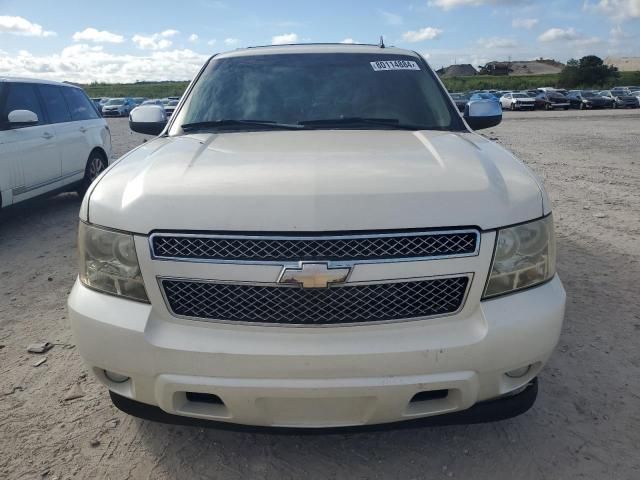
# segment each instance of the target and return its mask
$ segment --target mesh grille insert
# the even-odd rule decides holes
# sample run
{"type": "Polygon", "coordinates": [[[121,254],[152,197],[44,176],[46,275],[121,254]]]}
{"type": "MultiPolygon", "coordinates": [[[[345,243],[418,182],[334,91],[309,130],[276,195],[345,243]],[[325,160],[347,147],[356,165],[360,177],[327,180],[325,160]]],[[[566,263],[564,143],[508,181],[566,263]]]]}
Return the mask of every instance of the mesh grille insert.
{"type": "Polygon", "coordinates": [[[170,309],[175,315],[205,319],[249,323],[301,325],[315,325],[338,324],[384,321],[450,314],[456,312],[462,307],[469,281],[467,276],[416,281],[359,285],[344,285],[321,289],[306,289],[295,287],[246,285],[163,279],[162,286],[170,309]]]}
{"type": "Polygon", "coordinates": [[[276,238],[262,237],[243,237],[172,235],[155,234],[152,238],[153,255],[157,258],[166,258],[202,260],[269,261],[303,261],[366,260],[444,256],[471,255],[476,252],[479,234],[476,230],[444,233],[433,232],[416,234],[406,234],[372,236],[332,237],[325,238],[283,237],[276,238]]]}

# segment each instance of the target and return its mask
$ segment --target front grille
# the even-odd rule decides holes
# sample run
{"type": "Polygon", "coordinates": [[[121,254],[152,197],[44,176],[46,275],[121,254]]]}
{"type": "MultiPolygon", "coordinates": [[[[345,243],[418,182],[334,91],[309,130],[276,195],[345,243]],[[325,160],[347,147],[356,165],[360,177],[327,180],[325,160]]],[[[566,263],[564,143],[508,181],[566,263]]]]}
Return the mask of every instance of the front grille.
{"type": "Polygon", "coordinates": [[[162,258],[192,260],[255,261],[318,261],[381,260],[390,259],[473,255],[477,253],[479,234],[475,229],[466,231],[407,233],[350,236],[302,237],[227,236],[223,235],[188,235],[154,234],[151,241],[154,258],[162,258]]]}
{"type": "Polygon", "coordinates": [[[323,325],[356,324],[366,322],[377,322],[452,314],[461,309],[469,283],[469,276],[454,277],[415,281],[375,284],[362,284],[334,286],[324,289],[305,289],[297,287],[247,285],[162,279],[161,283],[169,307],[173,314],[183,317],[233,322],[296,325],[323,325]]]}

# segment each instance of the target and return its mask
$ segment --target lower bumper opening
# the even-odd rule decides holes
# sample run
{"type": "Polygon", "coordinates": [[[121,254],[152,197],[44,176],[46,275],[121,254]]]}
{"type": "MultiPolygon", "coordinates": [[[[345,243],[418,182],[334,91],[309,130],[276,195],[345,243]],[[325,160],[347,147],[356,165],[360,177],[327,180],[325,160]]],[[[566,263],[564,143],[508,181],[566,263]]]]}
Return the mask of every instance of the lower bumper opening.
{"type": "Polygon", "coordinates": [[[186,399],[191,402],[198,402],[206,404],[221,405],[225,405],[221,398],[216,395],[212,394],[197,392],[185,392],[186,399]]]}
{"type": "Polygon", "coordinates": [[[178,391],[173,393],[173,404],[176,412],[182,415],[204,418],[224,419],[229,418],[229,411],[221,398],[217,395],[203,392],[183,391],[178,391]]]}
{"type": "Polygon", "coordinates": [[[426,391],[420,392],[414,395],[411,400],[410,403],[426,401],[441,399],[445,398],[449,394],[449,390],[443,389],[445,390],[438,390],[426,391]]]}

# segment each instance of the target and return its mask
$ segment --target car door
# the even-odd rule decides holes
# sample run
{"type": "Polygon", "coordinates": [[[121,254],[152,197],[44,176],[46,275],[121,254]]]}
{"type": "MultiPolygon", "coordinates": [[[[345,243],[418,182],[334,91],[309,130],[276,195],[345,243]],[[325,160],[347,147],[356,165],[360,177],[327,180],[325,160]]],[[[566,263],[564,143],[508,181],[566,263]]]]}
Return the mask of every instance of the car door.
{"type": "Polygon", "coordinates": [[[95,145],[92,139],[97,137],[96,130],[100,130],[104,127],[104,123],[82,90],[75,87],[61,87],[61,92],[68,107],[71,118],[69,122],[56,124],[56,128],[65,139],[62,150],[61,168],[65,183],[72,183],[83,179],[88,158],[95,145]]]}
{"type": "Polygon", "coordinates": [[[48,122],[39,97],[36,83],[16,83],[7,83],[4,95],[4,104],[0,113],[0,126],[3,130],[0,161],[2,172],[8,169],[13,172],[11,191],[14,203],[46,192],[60,186],[61,167],[60,160],[60,153],[54,128],[48,122]],[[8,114],[15,110],[30,110],[38,116],[38,124],[20,127],[12,127],[8,122],[8,114]]]}

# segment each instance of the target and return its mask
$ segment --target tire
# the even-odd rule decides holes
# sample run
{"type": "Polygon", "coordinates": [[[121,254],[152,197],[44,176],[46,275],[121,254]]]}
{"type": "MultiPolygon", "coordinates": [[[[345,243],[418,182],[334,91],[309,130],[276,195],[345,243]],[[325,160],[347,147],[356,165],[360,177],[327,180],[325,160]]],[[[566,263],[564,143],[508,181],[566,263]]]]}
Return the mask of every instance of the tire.
{"type": "Polygon", "coordinates": [[[101,172],[105,170],[107,166],[107,160],[101,152],[94,150],[90,155],[85,168],[85,174],[83,180],[76,190],[80,197],[84,197],[87,190],[93,181],[99,176],[101,172]]]}
{"type": "Polygon", "coordinates": [[[547,103],[545,105],[545,109],[549,111],[553,109],[552,108],[551,104],[547,103]]]}
{"type": "Polygon", "coordinates": [[[516,109],[516,107],[514,103],[511,103],[510,109],[512,110],[510,111],[515,111],[516,109]]]}
{"type": "Polygon", "coordinates": [[[585,108],[585,104],[581,102],[579,108],[581,109],[579,110],[584,110],[585,108]]]}

